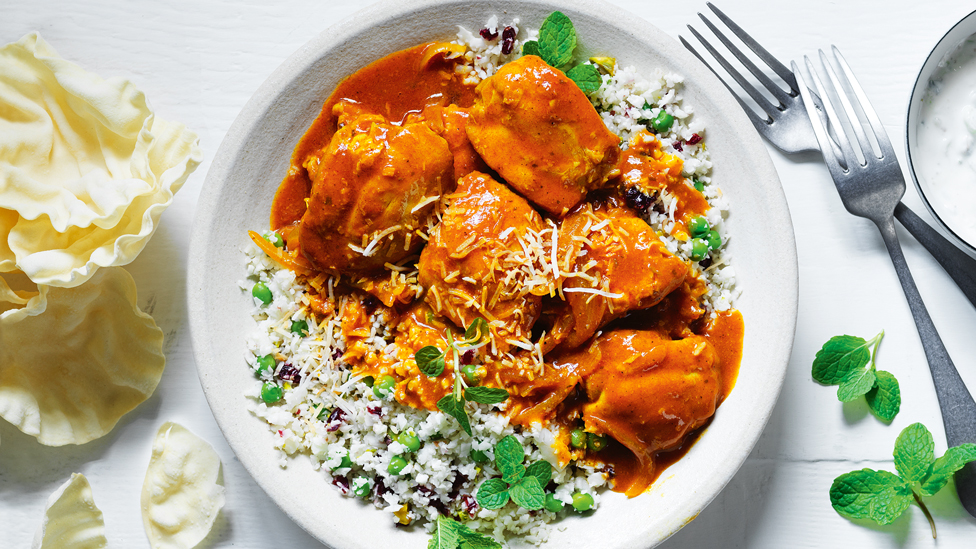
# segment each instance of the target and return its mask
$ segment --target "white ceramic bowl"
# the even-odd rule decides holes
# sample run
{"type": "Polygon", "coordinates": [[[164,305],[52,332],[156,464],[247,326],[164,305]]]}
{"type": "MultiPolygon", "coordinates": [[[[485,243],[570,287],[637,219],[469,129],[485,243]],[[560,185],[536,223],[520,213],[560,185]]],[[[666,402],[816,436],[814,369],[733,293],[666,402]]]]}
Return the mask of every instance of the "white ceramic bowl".
{"type": "MultiPolygon", "coordinates": [[[[940,195],[940,190],[933,188],[932,182],[919,173],[925,173],[924,163],[932,160],[923,158],[924,151],[920,148],[918,137],[923,103],[930,88],[931,81],[945,61],[965,39],[976,33],[976,10],[956,23],[938,42],[924,62],[912,90],[907,117],[907,156],[911,175],[918,191],[926,207],[940,225],[958,245],[972,254],[976,254],[976,238],[972,237],[973,231],[964,229],[960,223],[960,217],[947,210],[946,202],[953,202],[951,195],[940,195]]],[[[971,216],[972,209],[971,204],[969,210],[971,216]]]]}
{"type": "Polygon", "coordinates": [[[191,242],[187,292],[191,332],[201,383],[219,426],[245,468],[276,503],[299,525],[329,546],[339,548],[425,548],[429,537],[419,528],[409,531],[394,528],[388,515],[351,498],[343,498],[304,457],[291,460],[286,470],[279,467],[269,427],[246,411],[243,392],[254,380],[244,361],[246,333],[255,327],[248,314],[250,298],[236,285],[244,276],[243,246],[248,242],[247,231],[267,229],[271,199],[289,164],[292,149],[339,80],[383,55],[429,40],[453,38],[459,24],[478,30],[491,15],[520,17],[523,25],[536,27],[556,8],[571,17],[586,52],[615,56],[622,65],[635,65],[647,75],[657,67],[685,75],[685,100],[706,123],[707,141],[714,165],[714,176],[731,203],[729,247],[743,295],[737,304],[746,322],[742,364],[737,385],[701,438],[680,461],[666,470],[647,494],[630,500],[619,494],[607,494],[599,510],[589,516],[570,516],[563,520],[544,548],[645,548],[658,544],[693,519],[725,486],[749,454],[766,423],[780,391],[792,346],[797,308],[797,264],[791,221],[782,188],[766,149],[747,118],[725,87],[677,42],[643,20],[604,3],[589,1],[496,0],[440,0],[382,3],[333,26],[296,52],[268,79],[245,106],[219,148],[201,194],[191,242]]]}

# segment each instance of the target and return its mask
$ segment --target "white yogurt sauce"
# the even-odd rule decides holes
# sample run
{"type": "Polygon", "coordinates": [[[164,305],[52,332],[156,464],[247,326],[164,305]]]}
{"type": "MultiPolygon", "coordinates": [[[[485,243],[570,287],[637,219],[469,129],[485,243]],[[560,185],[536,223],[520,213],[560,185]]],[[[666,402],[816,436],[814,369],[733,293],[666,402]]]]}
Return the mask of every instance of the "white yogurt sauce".
{"type": "Polygon", "coordinates": [[[917,132],[917,147],[912,158],[917,177],[932,208],[957,236],[976,246],[976,35],[971,35],[941,61],[929,81],[919,112],[917,132]]]}

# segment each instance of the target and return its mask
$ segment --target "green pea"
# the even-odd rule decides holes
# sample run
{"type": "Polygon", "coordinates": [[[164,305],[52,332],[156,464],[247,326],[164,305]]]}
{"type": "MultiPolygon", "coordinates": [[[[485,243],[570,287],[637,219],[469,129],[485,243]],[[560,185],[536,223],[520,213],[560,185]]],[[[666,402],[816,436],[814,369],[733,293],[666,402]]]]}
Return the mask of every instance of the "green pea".
{"type": "Polygon", "coordinates": [[[710,249],[718,249],[722,244],[722,240],[720,235],[715,229],[710,230],[707,238],[708,244],[710,249]]]}
{"type": "Polygon", "coordinates": [[[341,459],[340,464],[330,469],[333,471],[336,471],[340,469],[347,468],[352,468],[352,462],[347,452],[343,455],[341,459]]]}
{"type": "Polygon", "coordinates": [[[700,238],[694,238],[692,242],[692,249],[691,258],[695,261],[699,261],[703,259],[707,256],[709,248],[708,241],[700,238]]]}
{"type": "Polygon", "coordinates": [[[366,498],[370,493],[371,485],[370,481],[364,477],[358,477],[366,481],[354,482],[355,487],[354,490],[354,494],[358,497],[362,498],[366,498]]]}
{"type": "Polygon", "coordinates": [[[710,230],[710,226],[706,218],[702,216],[696,216],[689,221],[688,227],[693,237],[699,238],[703,238],[707,236],[710,230]]]}
{"type": "Polygon", "coordinates": [[[283,398],[283,389],[275,383],[267,382],[262,385],[261,396],[262,400],[267,404],[273,404],[279,401],[283,398]]]}
{"type": "Polygon", "coordinates": [[[362,382],[368,387],[372,388],[374,384],[375,381],[374,377],[370,376],[365,376],[367,377],[362,378],[362,382]]]}
{"type": "Polygon", "coordinates": [[[408,451],[415,452],[420,449],[421,442],[418,436],[411,430],[400,432],[395,438],[396,442],[406,447],[408,451]]]}
{"type": "Polygon", "coordinates": [[[296,321],[292,321],[290,328],[290,332],[302,335],[307,335],[309,331],[308,325],[307,321],[303,320],[296,321]]]}
{"type": "Polygon", "coordinates": [[[598,452],[602,450],[607,446],[608,442],[606,436],[602,436],[594,433],[587,433],[587,446],[590,450],[598,452]]]}
{"type": "Polygon", "coordinates": [[[331,413],[331,412],[327,407],[323,406],[322,406],[317,415],[317,419],[321,421],[323,421],[327,419],[331,413]]]}
{"type": "Polygon", "coordinates": [[[392,458],[391,459],[387,469],[388,472],[393,475],[399,475],[403,469],[407,466],[408,463],[406,459],[399,455],[392,458]]]}
{"type": "Polygon", "coordinates": [[[273,354],[269,354],[261,357],[258,357],[256,362],[257,366],[256,374],[258,377],[262,377],[273,374],[276,365],[276,361],[273,354]]]}
{"type": "Polygon", "coordinates": [[[545,498],[544,508],[554,513],[561,511],[565,505],[564,502],[558,499],[552,494],[548,493],[545,498]]]}
{"type": "Polygon", "coordinates": [[[252,296],[258,299],[266,305],[270,303],[273,299],[273,295],[270,289],[262,282],[257,282],[252,288],[252,296]]]}
{"type": "Polygon", "coordinates": [[[662,109],[651,121],[650,124],[659,134],[667,131],[672,127],[674,121],[674,117],[666,112],[662,109]]]}
{"type": "Polygon", "coordinates": [[[701,181],[697,179],[693,179],[693,184],[696,190],[700,192],[704,192],[704,183],[701,181]]]}
{"type": "Polygon", "coordinates": [[[284,241],[280,234],[276,232],[272,232],[265,235],[264,236],[265,239],[270,242],[276,247],[284,247],[284,241]]]}
{"type": "Polygon", "coordinates": [[[479,375],[478,366],[472,364],[462,365],[461,372],[465,381],[470,386],[479,385],[481,381],[481,376],[479,375]]]}
{"type": "Polygon", "coordinates": [[[575,428],[571,433],[571,443],[572,447],[580,449],[585,448],[587,439],[587,434],[584,430],[580,428],[575,428]]]}
{"type": "Polygon", "coordinates": [[[471,459],[476,463],[486,463],[490,461],[488,455],[484,452],[476,449],[472,449],[470,453],[471,459]]]}
{"type": "Polygon", "coordinates": [[[584,512],[590,510],[594,503],[593,497],[589,494],[578,492],[573,494],[572,499],[572,505],[575,510],[579,512],[584,512]]]}
{"type": "Polygon", "coordinates": [[[378,398],[383,398],[392,393],[396,383],[395,377],[388,375],[384,375],[374,382],[372,389],[374,394],[378,398]]]}

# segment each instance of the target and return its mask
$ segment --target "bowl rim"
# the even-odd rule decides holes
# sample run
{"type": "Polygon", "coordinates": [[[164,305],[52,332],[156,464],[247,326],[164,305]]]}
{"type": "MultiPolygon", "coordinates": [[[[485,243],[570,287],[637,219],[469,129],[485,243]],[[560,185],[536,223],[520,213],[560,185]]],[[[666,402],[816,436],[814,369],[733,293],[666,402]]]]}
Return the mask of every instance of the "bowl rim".
{"type": "MultiPolygon", "coordinates": [[[[187,293],[190,333],[200,382],[216,421],[229,445],[250,475],[289,518],[322,542],[350,548],[354,543],[336,531],[326,540],[319,527],[282,502],[275,490],[269,468],[277,468],[276,464],[260,463],[239,451],[235,430],[240,418],[228,416],[215,395],[220,382],[209,375],[219,362],[206,339],[208,314],[204,300],[199,298],[210,274],[205,267],[210,244],[205,233],[209,224],[219,213],[216,201],[230,173],[234,158],[242,152],[246,139],[258,124],[250,115],[265,112],[276,100],[279,86],[306,68],[328,49],[383,22],[391,23],[404,15],[418,11],[473,4],[489,4],[498,14],[505,12],[496,5],[520,4],[550,9],[572,9],[598,21],[613,25],[632,36],[646,35],[639,40],[659,46],[680,65],[683,76],[701,82],[719,111],[739,128],[735,136],[744,155],[754,162],[769,204],[768,217],[778,222],[780,231],[770,237],[781,254],[776,260],[777,275],[785,281],[777,319],[783,329],[778,344],[767,357],[773,366],[763,386],[771,396],[753,405],[755,413],[747,418],[745,435],[735,447],[729,449],[712,472],[715,478],[703,493],[695,492],[684,504],[668,511],[667,531],[661,531],[655,539],[632,536],[626,540],[637,546],[649,547],[664,541],[690,521],[721,492],[745,461],[761,435],[782,392],[794,341],[798,302],[798,267],[793,228],[785,195],[767,148],[734,97],[709,70],[674,39],[645,20],[621,8],[596,0],[411,0],[405,1],[387,0],[368,7],[331,25],[288,57],[253,94],[228,130],[215,155],[199,198],[189,250],[187,293]]],[[[238,411],[253,418],[242,404],[238,411]]]]}
{"type": "Polygon", "coordinates": [[[948,40],[961,26],[969,24],[973,31],[966,36],[976,34],[976,9],[958,21],[945,31],[928,53],[919,70],[911,89],[906,117],[906,128],[905,139],[906,157],[911,178],[918,194],[925,207],[936,220],[940,227],[947,233],[957,246],[972,255],[976,254],[976,242],[970,242],[955,232],[952,228],[941,216],[928,198],[918,177],[913,159],[913,150],[917,145],[916,132],[918,113],[929,79],[938,67],[942,58],[952,52],[960,43],[955,40],[948,40]]]}

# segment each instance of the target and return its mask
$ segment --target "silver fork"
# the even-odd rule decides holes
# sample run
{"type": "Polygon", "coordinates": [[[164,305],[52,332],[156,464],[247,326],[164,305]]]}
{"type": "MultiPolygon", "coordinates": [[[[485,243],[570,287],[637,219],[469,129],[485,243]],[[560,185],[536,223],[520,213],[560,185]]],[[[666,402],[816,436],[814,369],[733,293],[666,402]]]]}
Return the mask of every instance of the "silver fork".
{"type": "MultiPolygon", "coordinates": [[[[906,262],[894,228],[893,213],[907,187],[894,151],[879,119],[846,61],[837,48],[832,46],[833,56],[843,75],[843,82],[824,52],[819,52],[822,72],[827,75],[832,89],[828,91],[809,58],[804,57],[805,64],[825,109],[826,120],[833,128],[841,155],[830,152],[824,153],[824,159],[846,209],[853,214],[871,220],[879,229],[911,309],[931,371],[944,421],[948,444],[954,446],[965,442],[976,443],[976,404],[955,368],[923,303],[906,262]],[[868,137],[869,131],[877,141],[880,155],[874,152],[868,137]],[[865,160],[860,161],[852,144],[853,139],[865,160]],[[832,96],[838,99],[843,109],[841,113],[834,106],[832,96]],[[844,124],[845,118],[854,135],[852,140],[844,124]],[[867,124],[859,120],[858,111],[862,114],[867,124]]],[[[813,97],[797,64],[791,65],[812,126],[822,150],[831,151],[827,127],[813,102],[813,97]]],[[[956,486],[960,500],[971,515],[976,516],[976,463],[971,463],[956,476],[956,486]]]]}
{"type": "MultiPolygon", "coordinates": [[[[683,37],[679,37],[684,46],[714,72],[740,103],[759,133],[785,154],[821,150],[805,109],[803,99],[793,73],[760,45],[739,26],[712,4],[708,3],[715,16],[779,77],[788,85],[789,91],[783,90],[741,50],[700,12],[699,17],[711,31],[780,104],[774,105],[729,63],[705,38],[689,25],[689,30],[720,65],[763,110],[765,118],[757,114],[726,81],[683,37]]],[[[933,256],[956,283],[970,302],[976,307],[976,260],[951,243],[900,201],[895,205],[895,217],[933,256]]],[[[833,136],[828,141],[829,148],[835,156],[843,156],[833,136]]],[[[818,96],[813,95],[812,99],[823,121],[822,104],[818,96]]]]}

